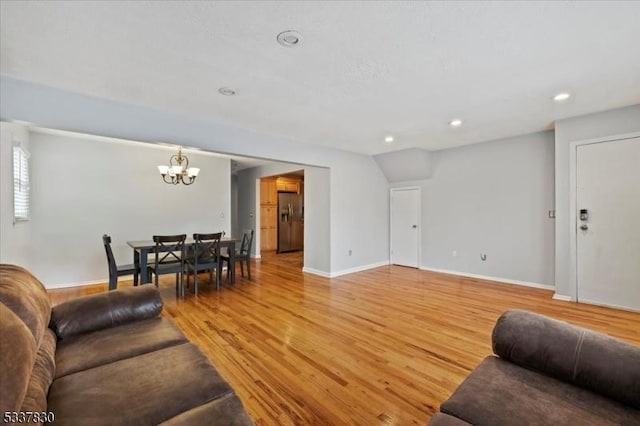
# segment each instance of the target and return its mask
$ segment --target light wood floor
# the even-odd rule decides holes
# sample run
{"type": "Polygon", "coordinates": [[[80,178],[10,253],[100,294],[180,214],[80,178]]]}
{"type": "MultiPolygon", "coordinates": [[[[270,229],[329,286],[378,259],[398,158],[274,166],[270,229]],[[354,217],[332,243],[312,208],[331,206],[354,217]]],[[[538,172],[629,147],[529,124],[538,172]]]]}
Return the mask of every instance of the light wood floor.
{"type": "MultiPolygon", "coordinates": [[[[197,344],[236,391],[257,425],[318,424],[336,425],[425,424],[440,405],[483,358],[491,354],[491,331],[497,317],[508,308],[526,309],[606,333],[640,345],[640,314],[580,304],[551,300],[552,292],[394,266],[382,267],[333,279],[326,279],[301,272],[301,256],[294,254],[268,256],[254,265],[252,282],[240,277],[234,286],[226,285],[218,292],[204,284],[198,297],[190,294],[183,300],[176,300],[172,275],[163,279],[161,289],[165,304],[165,315],[173,318],[191,340],[197,344]]],[[[50,292],[54,303],[79,295],[105,291],[106,285],[50,292]]]]}

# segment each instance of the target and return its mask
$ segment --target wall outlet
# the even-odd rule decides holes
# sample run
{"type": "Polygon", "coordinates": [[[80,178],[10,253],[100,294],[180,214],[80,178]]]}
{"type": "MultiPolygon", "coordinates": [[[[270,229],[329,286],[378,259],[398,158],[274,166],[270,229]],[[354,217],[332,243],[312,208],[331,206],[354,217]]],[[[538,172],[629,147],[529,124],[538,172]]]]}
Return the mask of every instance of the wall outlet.
{"type": "Polygon", "coordinates": [[[485,254],[480,254],[480,257],[482,261],[486,261],[487,257],[487,255],[485,254]]]}
{"type": "Polygon", "coordinates": [[[555,210],[549,210],[548,213],[548,217],[553,219],[554,217],[555,219],[555,210]]]}
{"type": "Polygon", "coordinates": [[[348,255],[351,256],[352,254],[352,250],[348,250],[348,255]]]}
{"type": "Polygon", "coordinates": [[[452,257],[457,257],[457,250],[453,250],[452,253],[452,257]]]}

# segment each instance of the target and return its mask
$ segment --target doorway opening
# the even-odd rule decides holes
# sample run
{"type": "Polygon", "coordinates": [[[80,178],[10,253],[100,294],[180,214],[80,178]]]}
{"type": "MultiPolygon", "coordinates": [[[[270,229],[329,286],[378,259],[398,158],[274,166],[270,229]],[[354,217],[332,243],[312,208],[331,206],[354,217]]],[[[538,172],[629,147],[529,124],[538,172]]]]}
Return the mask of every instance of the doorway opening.
{"type": "Polygon", "coordinates": [[[304,238],[304,169],[294,172],[261,178],[260,183],[260,248],[262,261],[273,262],[284,262],[290,265],[303,266],[304,238]]]}

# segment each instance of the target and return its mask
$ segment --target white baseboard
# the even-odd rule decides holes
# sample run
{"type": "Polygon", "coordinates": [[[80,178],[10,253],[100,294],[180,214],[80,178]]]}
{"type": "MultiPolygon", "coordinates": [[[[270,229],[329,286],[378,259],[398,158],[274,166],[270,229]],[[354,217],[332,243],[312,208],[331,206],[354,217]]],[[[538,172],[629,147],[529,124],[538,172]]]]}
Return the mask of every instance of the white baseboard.
{"type": "Polygon", "coordinates": [[[552,299],[562,301],[573,302],[574,300],[571,296],[563,295],[557,293],[556,292],[552,298],[552,299]]]}
{"type": "Polygon", "coordinates": [[[523,286],[542,289],[549,290],[555,290],[555,286],[547,285],[543,284],[511,279],[474,274],[456,271],[433,268],[421,266],[420,269],[429,271],[442,273],[462,276],[467,277],[480,279],[493,281],[501,283],[523,286]]]}
{"type": "Polygon", "coordinates": [[[328,272],[306,267],[303,268],[303,272],[305,272],[321,276],[327,278],[333,278],[353,273],[360,272],[371,269],[383,266],[389,265],[389,260],[383,261],[361,266],[334,272],[328,272]]]}
{"type": "Polygon", "coordinates": [[[329,278],[331,277],[329,272],[318,270],[313,268],[303,267],[302,271],[305,273],[308,273],[316,275],[327,278],[329,278]]]}
{"type": "Polygon", "coordinates": [[[386,261],[377,262],[370,264],[352,268],[334,272],[333,271],[330,275],[331,278],[337,277],[349,274],[360,272],[367,270],[389,265],[389,260],[384,260],[386,261]]]}
{"type": "MultiPolygon", "coordinates": [[[[45,285],[45,289],[49,290],[75,287],[92,286],[90,285],[104,284],[108,285],[109,281],[108,277],[103,279],[77,282],[64,283],[49,285],[45,285]]],[[[133,279],[133,274],[128,276],[122,276],[123,279],[133,279]]]]}
{"type": "Polygon", "coordinates": [[[640,312],[640,311],[628,307],[612,304],[605,304],[600,302],[583,299],[581,299],[578,303],[594,305],[609,308],[627,311],[632,312],[640,312]]]}
{"type": "MultiPolygon", "coordinates": [[[[517,280],[467,273],[456,271],[425,267],[422,266],[418,269],[429,271],[487,280],[508,284],[524,286],[549,290],[555,290],[554,286],[517,280]]],[[[389,265],[391,263],[387,260],[357,267],[333,272],[329,272],[307,267],[303,267],[302,272],[308,273],[327,278],[333,278],[349,274],[389,265]]],[[[64,283],[44,286],[48,289],[57,289],[87,286],[101,284],[108,284],[108,278],[78,282],[64,283]]],[[[573,301],[572,297],[556,294],[552,298],[556,300],[569,301],[573,301]]],[[[125,279],[133,279],[133,275],[118,277],[125,279]]],[[[256,259],[260,259],[259,255],[256,259]]]]}

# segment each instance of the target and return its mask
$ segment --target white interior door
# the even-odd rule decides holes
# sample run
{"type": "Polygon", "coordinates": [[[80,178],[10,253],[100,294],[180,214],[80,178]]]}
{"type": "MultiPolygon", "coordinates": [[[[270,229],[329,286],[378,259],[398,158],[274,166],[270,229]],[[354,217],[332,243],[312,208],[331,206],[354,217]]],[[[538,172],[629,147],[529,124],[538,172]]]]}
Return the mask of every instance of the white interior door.
{"type": "Polygon", "coordinates": [[[390,231],[391,235],[391,263],[394,264],[418,268],[419,250],[420,196],[420,189],[416,188],[408,188],[406,189],[393,189],[390,191],[391,207],[390,217],[391,221],[390,231]]]}
{"type": "Polygon", "coordinates": [[[640,311],[640,138],[628,139],[577,146],[576,170],[577,242],[577,297],[578,301],[640,311]]]}

